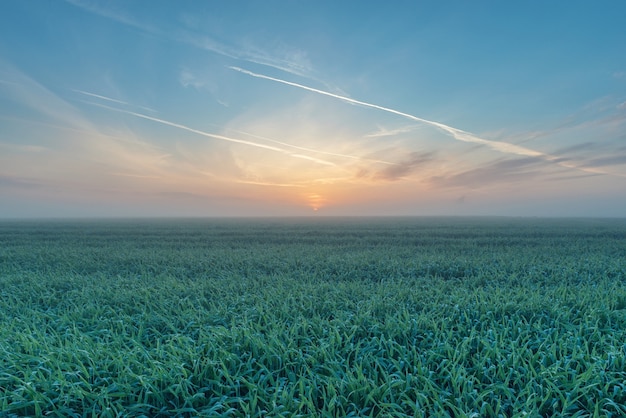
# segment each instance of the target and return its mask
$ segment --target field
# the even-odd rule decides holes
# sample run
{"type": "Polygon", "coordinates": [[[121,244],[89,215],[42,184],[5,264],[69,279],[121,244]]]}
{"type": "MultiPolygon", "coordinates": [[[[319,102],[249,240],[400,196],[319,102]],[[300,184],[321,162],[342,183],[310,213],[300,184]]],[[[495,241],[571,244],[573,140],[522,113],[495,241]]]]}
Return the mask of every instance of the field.
{"type": "Polygon", "coordinates": [[[595,219],[436,218],[316,219],[49,221],[0,221],[0,416],[114,417],[199,416],[357,416],[420,417],[625,416],[626,408],[626,220],[595,219]]]}

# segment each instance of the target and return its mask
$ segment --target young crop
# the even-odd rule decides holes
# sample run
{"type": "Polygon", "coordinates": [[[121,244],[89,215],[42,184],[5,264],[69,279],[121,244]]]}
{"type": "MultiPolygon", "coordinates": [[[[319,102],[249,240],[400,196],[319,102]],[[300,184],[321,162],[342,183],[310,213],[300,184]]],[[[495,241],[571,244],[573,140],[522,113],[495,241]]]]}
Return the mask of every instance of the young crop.
{"type": "Polygon", "coordinates": [[[369,416],[424,417],[622,416],[626,414],[626,225],[623,220],[462,219],[413,218],[401,219],[104,221],[18,221],[0,223],[0,409],[2,416],[125,417],[162,416],[369,416]]]}

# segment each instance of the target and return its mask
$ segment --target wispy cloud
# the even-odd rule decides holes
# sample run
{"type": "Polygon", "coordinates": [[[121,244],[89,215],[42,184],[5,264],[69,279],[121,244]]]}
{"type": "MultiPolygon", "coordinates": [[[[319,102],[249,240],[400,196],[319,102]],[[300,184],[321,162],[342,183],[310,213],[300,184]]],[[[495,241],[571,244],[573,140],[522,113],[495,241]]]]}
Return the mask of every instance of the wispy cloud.
{"type": "Polygon", "coordinates": [[[474,189],[501,183],[514,184],[522,181],[526,181],[542,177],[546,175],[545,166],[546,162],[532,157],[525,157],[513,159],[500,159],[482,166],[454,173],[441,174],[433,177],[429,180],[435,185],[441,187],[460,187],[474,189]]]}
{"type": "Polygon", "coordinates": [[[572,176],[572,171],[568,171],[563,168],[548,161],[530,157],[522,157],[520,158],[513,158],[499,159],[483,165],[462,171],[443,173],[430,177],[429,182],[438,187],[453,187],[467,188],[476,190],[499,185],[506,185],[510,188],[517,184],[544,184],[548,182],[574,180],[599,176],[603,173],[592,170],[577,173],[572,176]]]}
{"type": "Polygon", "coordinates": [[[293,157],[300,158],[318,163],[320,164],[332,166],[336,166],[336,164],[328,161],[305,155],[292,153],[293,154],[288,154],[293,157]]]}
{"type": "MultiPolygon", "coordinates": [[[[211,138],[265,149],[285,154],[294,158],[298,158],[329,166],[338,166],[334,162],[313,156],[291,151],[289,149],[304,151],[311,153],[380,164],[395,166],[397,163],[378,159],[368,158],[358,156],[315,149],[308,147],[304,147],[247,132],[230,129],[230,131],[281,146],[279,147],[258,142],[216,134],[198,130],[184,125],[129,110],[116,108],[99,103],[85,101],[85,103],[149,120],[211,138]]],[[[132,106],[131,104],[114,99],[88,92],[79,90],[74,90],[82,94],[99,98],[113,102],[132,106]]]]}
{"type": "Polygon", "coordinates": [[[116,176],[125,177],[129,177],[147,179],[157,179],[162,178],[162,176],[144,175],[132,173],[113,172],[112,175],[116,176]]]}
{"type": "MultiPolygon", "coordinates": [[[[626,115],[623,111],[626,107],[620,102],[611,97],[602,97],[588,103],[577,111],[570,114],[558,121],[551,127],[525,132],[509,133],[499,132],[499,136],[506,138],[508,142],[513,142],[517,144],[521,144],[540,139],[546,139],[557,136],[577,136],[584,131],[594,129],[594,136],[598,136],[596,128],[609,129],[620,129],[622,124],[626,121],[626,115]]],[[[553,152],[552,155],[558,155],[558,152],[553,152]]]]}
{"type": "Polygon", "coordinates": [[[198,37],[197,35],[182,33],[178,35],[178,39],[183,42],[204,50],[237,60],[244,61],[269,67],[288,73],[303,77],[312,78],[313,70],[310,62],[305,51],[288,47],[284,45],[271,53],[251,44],[236,47],[227,45],[207,36],[202,36],[198,37]]]}
{"type": "Polygon", "coordinates": [[[141,20],[137,19],[124,11],[107,6],[103,6],[101,2],[82,0],[64,0],[67,2],[86,11],[138,29],[147,33],[160,36],[193,46],[197,48],[240,61],[245,61],[277,69],[292,74],[314,79],[312,66],[305,51],[279,42],[271,52],[249,42],[239,45],[229,45],[206,35],[202,35],[180,28],[165,30],[157,26],[141,20]]]}
{"type": "Polygon", "coordinates": [[[42,182],[29,178],[17,176],[0,174],[0,188],[6,187],[20,189],[28,189],[41,188],[46,186],[42,182]]]}
{"type": "Polygon", "coordinates": [[[18,84],[16,83],[15,82],[1,79],[0,79],[0,84],[16,86],[18,84]]]}
{"type": "Polygon", "coordinates": [[[414,172],[426,164],[432,161],[435,153],[429,152],[424,153],[414,152],[409,155],[408,158],[392,166],[386,167],[373,175],[374,180],[379,180],[394,181],[402,178],[414,172]]]}
{"type": "Polygon", "coordinates": [[[229,103],[220,97],[218,83],[207,77],[199,77],[187,68],[183,68],[180,72],[178,82],[185,88],[192,88],[199,91],[205,91],[210,93],[216,101],[218,103],[226,108],[230,107],[229,103]]]}
{"type": "Polygon", "coordinates": [[[105,162],[113,166],[131,167],[137,170],[151,170],[160,165],[170,157],[168,153],[154,144],[136,137],[131,132],[120,132],[116,135],[102,133],[95,127],[87,129],[66,124],[43,122],[36,120],[0,116],[0,118],[7,119],[22,124],[24,128],[31,129],[44,133],[45,138],[55,139],[49,142],[49,146],[0,142],[0,147],[10,151],[14,157],[30,154],[33,158],[37,156],[43,164],[30,163],[32,167],[44,166],[49,167],[55,165],[45,161],[49,158],[58,158],[64,155],[78,161],[94,161],[105,162]],[[50,152],[54,153],[54,157],[48,157],[50,152]]]}
{"type": "MultiPolygon", "coordinates": [[[[10,114],[1,117],[11,122],[11,126],[19,127],[21,134],[16,136],[7,131],[4,136],[9,139],[0,143],[0,165],[4,171],[20,178],[32,178],[65,190],[76,190],[86,185],[97,187],[110,183],[110,176],[123,173],[136,178],[158,176],[171,169],[169,154],[151,143],[138,139],[130,132],[120,132],[120,136],[112,135],[112,127],[103,128],[85,116],[81,109],[47,87],[34,80],[11,64],[0,61],[0,72],[14,82],[6,86],[7,94],[4,98],[11,100],[17,116],[10,114]],[[28,143],[28,138],[35,138],[38,142],[28,143]]],[[[107,100],[101,94],[99,99],[111,102],[118,99],[107,100]]]]}
{"type": "Polygon", "coordinates": [[[73,106],[61,98],[55,93],[32,78],[13,65],[0,59],[0,74],[4,75],[11,82],[4,85],[11,98],[21,104],[47,118],[52,120],[61,122],[69,126],[82,129],[89,129],[93,128],[93,124],[86,118],[73,106]]]}
{"type": "Polygon", "coordinates": [[[200,89],[205,88],[207,84],[206,81],[201,80],[188,69],[183,67],[179,74],[179,82],[184,88],[192,87],[199,90],[200,89]]]}
{"type": "Polygon", "coordinates": [[[587,142],[576,144],[561,148],[555,151],[555,155],[560,155],[579,152],[582,151],[587,151],[591,150],[596,149],[601,145],[597,144],[599,143],[587,142]]]}
{"type": "Polygon", "coordinates": [[[102,100],[119,104],[130,107],[134,107],[146,110],[147,111],[156,113],[156,110],[143,106],[133,105],[127,102],[117,99],[106,96],[85,91],[76,89],[72,89],[74,92],[94,98],[102,100]]]}
{"type": "Polygon", "coordinates": [[[593,168],[585,167],[565,162],[559,158],[549,154],[514,144],[485,139],[466,131],[438,122],[422,118],[390,108],[354,99],[289,81],[257,73],[238,67],[230,66],[228,68],[253,77],[273,81],[344,101],[350,103],[376,109],[435,127],[447,133],[457,140],[464,142],[472,143],[485,146],[493,150],[506,154],[538,158],[568,168],[596,174],[600,174],[613,175],[623,177],[621,174],[610,173],[593,168]]]}
{"type": "Polygon", "coordinates": [[[355,104],[376,109],[401,116],[405,118],[436,127],[449,134],[459,141],[474,143],[487,146],[490,148],[503,153],[537,157],[549,157],[547,154],[527,148],[507,143],[488,140],[477,136],[470,133],[438,122],[425,119],[403,112],[371,103],[361,101],[296,83],[256,73],[238,67],[230,66],[229,68],[247,75],[276,82],[295,87],[355,104]]]}
{"type": "Polygon", "coordinates": [[[124,10],[114,9],[109,6],[103,6],[102,2],[87,0],[65,0],[66,2],[82,9],[90,13],[98,15],[141,30],[150,33],[155,33],[159,32],[156,26],[149,25],[145,22],[139,21],[123,11],[124,10]]]}
{"type": "Polygon", "coordinates": [[[365,135],[366,138],[372,138],[385,137],[394,136],[414,131],[415,129],[419,128],[419,125],[411,125],[409,126],[402,127],[395,129],[388,129],[381,127],[375,132],[365,135]]]}
{"type": "Polygon", "coordinates": [[[607,156],[596,158],[591,159],[586,162],[586,165],[590,167],[600,167],[620,165],[626,165],[626,153],[621,155],[615,155],[607,156]]]}
{"type": "Polygon", "coordinates": [[[207,132],[199,130],[177,123],[135,112],[116,108],[98,103],[86,102],[84,103],[96,106],[148,120],[172,127],[200,135],[206,137],[223,141],[235,143],[264,149],[288,155],[291,157],[309,160],[317,163],[332,166],[336,165],[335,163],[317,158],[296,153],[292,153],[285,149],[274,146],[252,141],[244,140],[207,132]]]}
{"type": "Polygon", "coordinates": [[[313,153],[360,161],[376,163],[388,165],[395,165],[396,163],[384,160],[353,155],[349,154],[339,153],[304,147],[270,138],[235,129],[229,129],[229,131],[259,139],[291,148],[313,153]]]}
{"type": "Polygon", "coordinates": [[[24,144],[17,144],[4,142],[0,142],[0,149],[3,148],[14,152],[29,153],[41,153],[50,150],[46,147],[38,145],[24,144]]]}
{"type": "Polygon", "coordinates": [[[101,95],[84,91],[82,90],[73,89],[71,90],[81,94],[112,102],[125,105],[129,105],[128,104],[127,102],[115,99],[101,95]]]}
{"type": "Polygon", "coordinates": [[[261,186],[281,187],[285,187],[290,188],[290,187],[301,188],[306,187],[305,185],[301,184],[286,183],[266,182],[259,181],[241,180],[237,180],[234,182],[242,184],[247,184],[261,186]]]}

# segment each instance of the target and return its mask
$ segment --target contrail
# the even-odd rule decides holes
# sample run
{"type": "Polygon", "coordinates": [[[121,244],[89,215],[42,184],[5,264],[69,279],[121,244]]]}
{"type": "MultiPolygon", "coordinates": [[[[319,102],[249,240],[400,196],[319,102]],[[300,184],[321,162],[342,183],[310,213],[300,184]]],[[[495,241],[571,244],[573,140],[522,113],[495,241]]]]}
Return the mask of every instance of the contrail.
{"type": "Polygon", "coordinates": [[[337,165],[329,161],[303,155],[291,153],[284,149],[268,145],[258,143],[205,132],[180,124],[158,118],[127,110],[115,108],[98,103],[86,102],[88,104],[105,108],[114,111],[127,114],[173,127],[194,133],[203,136],[211,138],[218,139],[229,142],[237,143],[269,150],[286,154],[295,158],[300,158],[326,165],[335,166],[337,165]]]}
{"type": "Polygon", "coordinates": [[[554,163],[565,168],[574,169],[595,174],[601,174],[625,177],[622,175],[591,168],[585,168],[561,161],[559,158],[542,152],[513,144],[489,140],[479,137],[471,133],[437,122],[415,116],[404,112],[374,104],[350,98],[296,83],[260,74],[234,66],[229,66],[228,68],[250,76],[277,82],[341,100],[350,103],[376,109],[401,116],[408,119],[433,126],[451,135],[457,140],[464,142],[479,144],[484,145],[492,149],[503,153],[531,157],[537,157],[554,163]]]}
{"type": "Polygon", "coordinates": [[[283,149],[272,146],[239,139],[232,138],[216,134],[209,133],[202,131],[180,124],[168,121],[154,117],[130,111],[126,110],[112,108],[108,106],[103,106],[113,110],[148,120],[149,120],[173,127],[188,131],[203,136],[222,140],[266,149],[279,152],[286,152],[283,149]]]}
{"type": "Polygon", "coordinates": [[[322,164],[328,165],[335,166],[335,164],[324,160],[309,156],[301,154],[296,154],[290,153],[289,155],[294,156],[292,157],[300,158],[308,160],[322,164]]]}
{"type": "MultiPolygon", "coordinates": [[[[89,102],[84,102],[92,105],[150,120],[170,126],[185,130],[205,136],[213,138],[268,149],[286,154],[296,158],[306,159],[321,164],[333,166],[337,164],[321,159],[296,153],[292,153],[285,149],[262,144],[255,142],[232,138],[224,136],[201,131],[185,126],[143,114],[104,105],[99,103],[89,102]]],[[[231,130],[231,131],[295,149],[321,154],[350,159],[373,162],[390,165],[395,165],[395,163],[382,160],[371,159],[345,154],[336,153],[298,146],[269,138],[252,134],[244,131],[231,130]]],[[[131,105],[126,102],[84,91],[78,90],[73,91],[86,95],[126,105],[131,105]]]]}
{"type": "MultiPolygon", "coordinates": [[[[381,160],[365,158],[357,156],[313,149],[299,146],[246,132],[231,129],[231,131],[249,136],[266,141],[296,149],[309,152],[362,161],[366,161],[390,165],[395,165],[396,163],[381,160]]],[[[126,102],[101,95],[77,89],[72,89],[72,91],[92,97],[128,106],[134,106],[126,102]]],[[[117,111],[131,114],[135,116],[150,119],[157,122],[169,124],[179,128],[183,126],[178,126],[157,118],[153,118],[149,116],[115,108],[109,107],[99,104],[88,102],[87,103],[104,107],[117,111]]],[[[305,156],[301,154],[290,154],[286,149],[281,151],[295,157],[306,159],[327,165],[335,165],[335,164],[321,159],[305,156]]],[[[243,140],[230,139],[234,141],[242,141],[249,145],[255,144],[262,145],[257,143],[247,142],[243,140]]],[[[138,106],[139,107],[153,112],[157,112],[149,108],[138,106]]],[[[223,139],[228,137],[222,137],[217,139],[223,139]]],[[[192,130],[192,127],[187,130],[192,130]]],[[[187,129],[186,127],[182,129],[187,129]]]]}
{"type": "Polygon", "coordinates": [[[413,130],[420,125],[414,125],[391,130],[386,130],[379,126],[379,130],[380,131],[365,135],[365,137],[372,138],[376,138],[388,136],[392,136],[413,131],[413,130]]]}
{"type": "Polygon", "coordinates": [[[262,136],[256,135],[248,132],[231,129],[228,129],[233,132],[253,137],[259,139],[285,146],[305,151],[321,154],[345,158],[357,160],[362,161],[372,162],[389,165],[396,165],[396,163],[391,162],[383,160],[373,159],[361,157],[353,155],[337,153],[326,151],[318,150],[310,148],[298,146],[262,136]]]}
{"type": "Polygon", "coordinates": [[[127,106],[130,106],[143,109],[152,112],[156,112],[155,110],[147,107],[142,106],[132,105],[130,103],[109,97],[77,89],[72,89],[72,91],[85,95],[112,102],[120,104],[127,106]]]}
{"type": "Polygon", "coordinates": [[[288,85],[331,97],[351,103],[380,110],[407,118],[408,119],[423,123],[436,127],[450,134],[456,139],[465,142],[475,143],[485,145],[495,150],[505,153],[537,157],[547,157],[547,154],[516,145],[483,139],[472,134],[450,126],[437,122],[417,117],[413,115],[393,109],[335,94],[296,83],[252,72],[239,67],[229,66],[230,69],[255,77],[269,80],[288,85]]]}
{"type": "Polygon", "coordinates": [[[123,101],[104,96],[93,93],[92,93],[85,91],[76,89],[72,89],[72,91],[85,95],[105,100],[125,105],[129,105],[128,103],[123,101]]]}

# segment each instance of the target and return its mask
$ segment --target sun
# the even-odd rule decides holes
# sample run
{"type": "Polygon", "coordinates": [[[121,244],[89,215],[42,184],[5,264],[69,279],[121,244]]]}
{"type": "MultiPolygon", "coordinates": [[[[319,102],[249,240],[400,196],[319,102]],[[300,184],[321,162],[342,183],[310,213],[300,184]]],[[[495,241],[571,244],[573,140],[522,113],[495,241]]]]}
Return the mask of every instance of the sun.
{"type": "Polygon", "coordinates": [[[312,210],[316,212],[327,203],[327,199],[318,193],[312,193],[305,194],[305,198],[307,202],[307,204],[312,210]]]}

